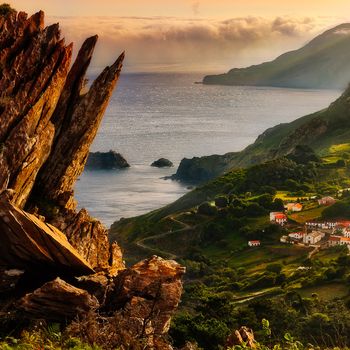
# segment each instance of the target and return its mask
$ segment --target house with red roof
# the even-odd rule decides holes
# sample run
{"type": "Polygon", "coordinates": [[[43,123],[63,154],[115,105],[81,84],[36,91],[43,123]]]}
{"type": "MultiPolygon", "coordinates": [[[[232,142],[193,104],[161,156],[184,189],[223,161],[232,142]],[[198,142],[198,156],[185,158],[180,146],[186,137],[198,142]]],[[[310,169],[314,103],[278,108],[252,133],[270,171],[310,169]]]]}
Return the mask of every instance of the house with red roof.
{"type": "Polygon", "coordinates": [[[288,211],[294,212],[298,212],[302,211],[303,207],[303,205],[299,203],[288,203],[285,205],[285,209],[288,211]]]}
{"type": "Polygon", "coordinates": [[[284,213],[280,212],[271,212],[270,215],[270,221],[273,222],[274,222],[282,226],[286,223],[287,223],[287,217],[284,213]]]}

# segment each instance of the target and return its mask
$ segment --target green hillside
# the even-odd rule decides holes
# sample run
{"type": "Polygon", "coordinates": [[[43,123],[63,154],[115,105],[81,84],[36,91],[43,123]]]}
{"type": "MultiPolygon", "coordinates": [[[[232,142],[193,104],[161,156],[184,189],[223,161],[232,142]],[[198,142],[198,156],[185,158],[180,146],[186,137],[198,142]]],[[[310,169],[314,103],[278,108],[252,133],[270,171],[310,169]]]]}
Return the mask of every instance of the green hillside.
{"type": "Polygon", "coordinates": [[[281,339],[285,332],[290,332],[304,342],[321,345],[325,348],[337,344],[350,345],[350,339],[341,338],[333,340],[343,332],[327,326],[340,317],[343,323],[341,327],[349,327],[348,309],[350,272],[347,247],[339,247],[318,251],[313,247],[284,244],[280,243],[280,237],[290,232],[300,232],[304,221],[323,217],[334,218],[339,214],[350,220],[350,210],[343,212],[342,208],[349,207],[349,192],[344,190],[350,188],[350,163],[345,151],[350,149],[350,144],[329,148],[329,153],[321,159],[311,155],[310,149],[305,148],[293,153],[294,160],[283,157],[258,165],[234,170],[192,191],[172,204],[143,216],[119,221],[112,226],[110,236],[112,240],[116,239],[125,251],[128,264],[153,254],[176,260],[186,267],[185,292],[179,311],[174,319],[170,333],[176,346],[182,346],[186,339],[196,341],[203,349],[218,350],[232,330],[244,324],[259,330],[262,318],[268,318],[275,332],[271,340],[281,339]],[[270,222],[269,212],[283,210],[283,201],[301,201],[305,210],[289,215],[289,223],[285,228],[270,222]],[[333,207],[320,207],[316,199],[327,194],[340,199],[333,207]],[[261,240],[261,246],[252,248],[246,243],[250,240],[261,240]],[[314,332],[319,326],[323,327],[321,333],[314,332]]]}
{"type": "Polygon", "coordinates": [[[206,76],[203,80],[203,84],[240,85],[265,86],[300,88],[345,88],[350,79],[350,23],[345,23],[325,32],[317,37],[300,49],[286,53],[280,56],[273,61],[245,68],[236,68],[231,70],[226,74],[206,76]]]}
{"type": "Polygon", "coordinates": [[[275,159],[289,154],[299,145],[306,145],[310,147],[320,156],[327,154],[330,147],[334,145],[348,143],[350,140],[350,88],[348,88],[340,97],[327,108],[323,110],[300,118],[290,123],[280,124],[267,130],[258,137],[256,141],[241,152],[228,153],[222,156],[218,155],[199,157],[191,159],[183,159],[174,178],[182,181],[199,182],[207,181],[220,175],[233,168],[244,167],[264,162],[271,159],[275,159]]]}

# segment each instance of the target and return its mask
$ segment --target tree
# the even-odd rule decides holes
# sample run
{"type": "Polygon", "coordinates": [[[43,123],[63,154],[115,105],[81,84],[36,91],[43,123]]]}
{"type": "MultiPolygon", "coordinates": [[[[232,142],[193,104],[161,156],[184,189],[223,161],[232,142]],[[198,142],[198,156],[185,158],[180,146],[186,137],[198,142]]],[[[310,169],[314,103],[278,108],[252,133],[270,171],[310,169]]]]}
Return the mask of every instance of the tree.
{"type": "Polygon", "coordinates": [[[283,266],[281,264],[277,263],[275,263],[267,265],[266,270],[270,272],[273,272],[277,274],[280,274],[281,271],[283,266]]]}
{"type": "Polygon", "coordinates": [[[17,11],[11,7],[10,4],[6,3],[4,3],[0,5],[0,16],[5,16],[10,13],[13,12],[17,11]]]}

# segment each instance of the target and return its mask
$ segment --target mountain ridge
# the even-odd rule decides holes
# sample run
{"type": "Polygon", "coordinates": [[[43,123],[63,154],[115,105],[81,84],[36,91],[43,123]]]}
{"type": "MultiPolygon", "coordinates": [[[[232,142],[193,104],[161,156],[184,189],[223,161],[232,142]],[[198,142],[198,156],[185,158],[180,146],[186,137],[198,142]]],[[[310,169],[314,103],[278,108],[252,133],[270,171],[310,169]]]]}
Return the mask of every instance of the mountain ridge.
{"type": "Polygon", "coordinates": [[[349,52],[350,44],[350,23],[343,23],[322,33],[301,48],[284,53],[273,60],[259,64],[243,68],[234,68],[226,73],[217,75],[208,75],[203,78],[203,84],[232,85],[265,86],[297,88],[345,88],[350,78],[349,52]]]}

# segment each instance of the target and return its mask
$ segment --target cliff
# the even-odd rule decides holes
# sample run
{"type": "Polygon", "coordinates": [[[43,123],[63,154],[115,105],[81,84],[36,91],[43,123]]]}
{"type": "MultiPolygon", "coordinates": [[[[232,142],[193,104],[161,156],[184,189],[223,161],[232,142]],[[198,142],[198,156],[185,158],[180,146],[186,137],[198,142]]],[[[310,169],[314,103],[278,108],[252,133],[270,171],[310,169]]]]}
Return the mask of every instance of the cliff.
{"type": "Polygon", "coordinates": [[[317,37],[303,47],[297,50],[285,53],[272,61],[244,68],[235,68],[224,74],[206,76],[203,80],[203,84],[235,85],[264,86],[300,88],[335,88],[344,89],[347,85],[350,79],[350,63],[349,59],[350,39],[350,23],[345,23],[327,31],[317,37]]]}
{"type": "Polygon", "coordinates": [[[66,45],[58,24],[45,27],[43,11],[29,17],[23,12],[12,12],[0,19],[0,60],[1,64],[0,85],[0,242],[0,314],[7,316],[2,318],[1,328],[6,329],[8,323],[21,319],[30,322],[36,319],[55,320],[63,323],[95,313],[111,326],[117,314],[123,327],[113,331],[126,334],[136,342],[146,342],[149,347],[162,349],[171,348],[162,340],[169,326],[170,319],[179,302],[182,289],[181,277],[185,270],[175,262],[153,257],[130,268],[125,267],[121,251],[117,243],[109,244],[107,229],[84,210],[77,211],[73,188],[87,161],[90,146],[94,139],[112,93],[118,81],[124,58],[124,53],[110,66],[105,68],[86,92],[85,75],[90,63],[97,40],[97,36],[89,38],[83,44],[72,66],[72,45],[66,45]],[[20,271],[13,275],[14,268],[20,271]]]}

